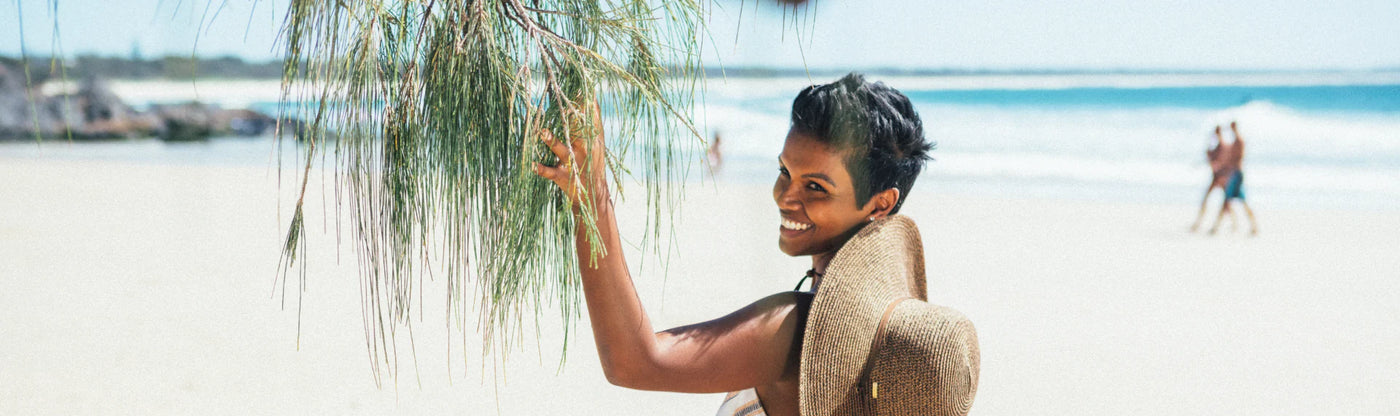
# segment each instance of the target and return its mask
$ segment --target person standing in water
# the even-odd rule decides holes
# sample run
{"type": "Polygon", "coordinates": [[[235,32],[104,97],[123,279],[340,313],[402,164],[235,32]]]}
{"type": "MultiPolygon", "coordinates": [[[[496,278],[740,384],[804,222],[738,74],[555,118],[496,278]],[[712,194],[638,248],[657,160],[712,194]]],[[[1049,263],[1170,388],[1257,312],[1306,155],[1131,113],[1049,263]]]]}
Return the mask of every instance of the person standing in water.
{"type": "Polygon", "coordinates": [[[716,131],[706,153],[706,161],[712,174],[718,172],[723,163],[723,156],[721,152],[721,138],[720,133],[716,131]]]}

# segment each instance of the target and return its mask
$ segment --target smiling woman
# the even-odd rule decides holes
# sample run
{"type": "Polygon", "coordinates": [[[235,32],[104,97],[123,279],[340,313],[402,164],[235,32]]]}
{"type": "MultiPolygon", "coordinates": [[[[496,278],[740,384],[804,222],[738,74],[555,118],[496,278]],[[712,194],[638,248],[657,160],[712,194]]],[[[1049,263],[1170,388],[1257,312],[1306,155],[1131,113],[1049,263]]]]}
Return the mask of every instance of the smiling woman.
{"type": "Polygon", "coordinates": [[[882,83],[868,84],[860,75],[851,74],[832,84],[807,87],[794,100],[791,120],[792,126],[779,159],[779,176],[774,186],[774,198],[782,215],[779,244],[784,253],[794,256],[813,255],[814,270],[821,271],[839,247],[865,223],[898,212],[934,145],[925,140],[921,121],[904,95],[882,83]]]}
{"type": "Polygon", "coordinates": [[[565,144],[543,130],[539,135],[562,163],[557,166],[535,165],[535,173],[557,184],[574,203],[576,216],[591,208],[595,213],[603,250],[593,249],[582,226],[574,230],[580,265],[593,253],[598,261],[580,269],[587,308],[604,374],[612,384],[638,389],[704,393],[729,392],[719,415],[966,414],[975,391],[978,361],[976,339],[970,323],[958,313],[926,304],[922,249],[916,227],[906,218],[895,215],[933,147],[924,138],[921,122],[904,95],[880,83],[870,84],[855,73],[830,84],[806,88],[793,103],[792,127],[779,160],[779,175],[772,191],[781,215],[779,246],[787,255],[812,257],[813,291],[773,294],[719,319],[654,333],[638,297],[623,255],[604,165],[602,131],[592,130],[571,133],[588,139],[565,144]],[[878,384],[888,373],[892,379],[920,381],[885,387],[915,386],[919,391],[897,395],[893,401],[878,402],[878,384]],[[889,374],[879,358],[897,357],[906,365],[889,374]],[[886,343],[899,350],[881,355],[886,343]]]}

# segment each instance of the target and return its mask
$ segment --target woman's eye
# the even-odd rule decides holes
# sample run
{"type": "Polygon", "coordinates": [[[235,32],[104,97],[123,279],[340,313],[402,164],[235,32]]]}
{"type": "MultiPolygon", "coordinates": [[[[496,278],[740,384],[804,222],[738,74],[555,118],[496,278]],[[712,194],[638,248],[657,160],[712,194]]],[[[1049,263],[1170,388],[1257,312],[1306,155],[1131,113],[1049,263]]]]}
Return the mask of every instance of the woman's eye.
{"type": "Polygon", "coordinates": [[[779,167],[778,170],[781,176],[789,176],[789,174],[788,170],[784,167],[779,167]]]}
{"type": "Polygon", "coordinates": [[[814,182],[810,182],[812,183],[808,183],[807,188],[816,191],[825,192],[826,190],[820,185],[814,182]]]}

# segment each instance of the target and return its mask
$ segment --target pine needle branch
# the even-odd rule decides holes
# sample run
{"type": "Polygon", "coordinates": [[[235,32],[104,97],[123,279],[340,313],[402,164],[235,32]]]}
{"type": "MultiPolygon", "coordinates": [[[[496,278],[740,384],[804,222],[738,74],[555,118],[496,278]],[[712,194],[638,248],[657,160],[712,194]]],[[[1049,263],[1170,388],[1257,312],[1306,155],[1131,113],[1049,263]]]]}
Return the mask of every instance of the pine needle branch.
{"type": "Polygon", "coordinates": [[[301,172],[303,183],[283,250],[283,271],[300,261],[305,288],[303,203],[314,154],[330,154],[335,161],[338,211],[344,202],[359,264],[366,346],[376,382],[398,374],[395,334],[413,334],[409,319],[428,289],[446,291],[448,328],[477,330],[486,349],[510,350],[523,341],[525,323],[533,322],[538,337],[543,310],[557,308],[566,340],[583,309],[573,231],[581,228],[594,257],[603,249],[591,206],[572,207],[556,186],[530,172],[532,163],[558,163],[535,136],[544,129],[569,142],[573,131],[607,128],[609,145],[605,164],[614,174],[615,195],[622,195],[622,176],[632,176],[644,184],[650,232],[659,237],[678,197],[687,167],[703,140],[691,118],[703,24],[695,1],[595,0],[430,0],[292,1],[283,32],[288,63],[284,71],[284,99],[305,121],[307,164],[301,172]],[[603,109],[605,127],[575,116],[596,105],[603,109]]]}

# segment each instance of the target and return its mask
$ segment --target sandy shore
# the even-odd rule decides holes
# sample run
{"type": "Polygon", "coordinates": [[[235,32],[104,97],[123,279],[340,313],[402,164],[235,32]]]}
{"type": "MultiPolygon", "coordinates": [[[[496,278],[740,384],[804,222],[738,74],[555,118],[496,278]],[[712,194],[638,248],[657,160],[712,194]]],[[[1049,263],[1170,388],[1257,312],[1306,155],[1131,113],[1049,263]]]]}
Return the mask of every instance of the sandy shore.
{"type": "MultiPolygon", "coordinates": [[[[561,337],[557,322],[545,322],[541,341],[511,355],[506,363],[483,363],[471,339],[450,344],[441,317],[441,283],[429,290],[412,355],[402,342],[399,384],[375,388],[364,347],[355,263],[349,240],[337,251],[333,225],[324,233],[318,200],[309,212],[311,263],[299,348],[294,297],[285,311],[272,295],[275,272],[290,185],[284,182],[280,201],[275,169],[0,158],[0,375],[0,414],[425,414],[714,414],[720,396],[642,392],[613,387],[603,380],[585,319],[571,343],[566,366],[558,367],[561,337]]],[[[1400,216],[1390,213],[1257,209],[1264,232],[1256,239],[1229,233],[1211,238],[1185,232],[1195,207],[917,194],[905,206],[924,233],[933,301],[959,308],[977,323],[983,351],[982,385],[972,412],[979,415],[1152,414],[1344,414],[1400,414],[1400,324],[1400,216]]],[[[776,250],[775,213],[767,186],[720,183],[693,186],[677,230],[678,252],[664,278],[654,266],[633,274],[658,328],[718,317],[768,293],[791,289],[807,265],[776,250]]],[[[623,217],[624,233],[635,241],[643,224],[623,217]]],[[[640,213],[636,204],[623,204],[623,213],[640,213]]]]}

